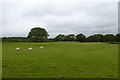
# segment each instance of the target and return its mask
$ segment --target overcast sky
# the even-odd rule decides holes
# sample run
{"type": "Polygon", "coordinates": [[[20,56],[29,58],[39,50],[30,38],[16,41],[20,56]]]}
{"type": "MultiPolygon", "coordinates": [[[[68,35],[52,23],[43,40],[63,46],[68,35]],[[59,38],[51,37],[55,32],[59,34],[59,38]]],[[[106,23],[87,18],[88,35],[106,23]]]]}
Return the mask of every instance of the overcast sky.
{"type": "Polygon", "coordinates": [[[82,33],[86,35],[87,36],[100,33],[101,34],[105,34],[110,33],[117,34],[118,32],[118,4],[117,0],[111,0],[107,0],[103,2],[91,2],[87,0],[86,2],[82,2],[81,0],[39,0],[23,0],[16,2],[18,1],[12,0],[5,0],[0,2],[0,25],[2,28],[2,36],[5,37],[13,37],[11,36],[18,37],[26,37],[31,28],[36,27],[41,27],[46,29],[50,36],[48,37],[54,37],[59,34],[75,34],[82,33]]]}

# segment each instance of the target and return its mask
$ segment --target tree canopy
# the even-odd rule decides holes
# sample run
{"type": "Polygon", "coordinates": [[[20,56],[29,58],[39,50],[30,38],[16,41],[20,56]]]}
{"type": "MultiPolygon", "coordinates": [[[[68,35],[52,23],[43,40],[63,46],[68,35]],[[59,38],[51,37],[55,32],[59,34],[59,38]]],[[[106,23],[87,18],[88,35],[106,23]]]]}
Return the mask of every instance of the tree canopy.
{"type": "Polygon", "coordinates": [[[64,41],[65,37],[65,35],[60,34],[58,35],[54,38],[54,41],[64,41]]]}
{"type": "Polygon", "coordinates": [[[47,38],[49,35],[45,29],[40,27],[34,27],[36,28],[32,28],[28,35],[29,40],[33,42],[42,42],[47,40],[47,38]]]}
{"type": "Polygon", "coordinates": [[[115,42],[116,40],[114,35],[112,34],[106,34],[104,37],[104,41],[107,42],[115,42]]]}
{"type": "Polygon", "coordinates": [[[104,36],[101,34],[96,34],[89,36],[87,39],[88,42],[103,42],[104,40],[104,36]]]}
{"type": "Polygon", "coordinates": [[[72,41],[87,42],[102,42],[117,43],[115,42],[119,43],[120,41],[120,35],[119,33],[115,35],[113,34],[104,34],[106,35],[101,34],[97,34],[91,35],[87,37],[83,34],[82,33],[76,34],[78,35],[72,34],[63,35],[65,34],[59,34],[55,37],[54,38],[50,38],[48,39],[49,34],[48,33],[44,28],[39,27],[35,27],[33,28],[32,28],[28,34],[28,36],[26,37],[2,37],[2,42],[50,42],[54,41],[52,42],[57,41],[72,41]]]}
{"type": "Polygon", "coordinates": [[[74,34],[68,34],[70,35],[66,35],[64,41],[74,41],[76,37],[74,34]]]}
{"type": "Polygon", "coordinates": [[[120,42],[120,34],[116,34],[116,41],[119,42],[120,42]]]}
{"type": "Polygon", "coordinates": [[[86,36],[82,34],[78,34],[76,37],[76,41],[83,42],[87,41],[86,40],[86,36]]]}

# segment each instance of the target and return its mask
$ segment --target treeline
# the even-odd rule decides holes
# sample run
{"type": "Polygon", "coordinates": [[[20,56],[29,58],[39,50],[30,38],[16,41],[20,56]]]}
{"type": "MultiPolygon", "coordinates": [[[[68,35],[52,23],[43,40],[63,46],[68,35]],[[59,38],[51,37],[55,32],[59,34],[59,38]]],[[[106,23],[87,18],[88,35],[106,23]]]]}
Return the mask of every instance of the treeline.
{"type": "MultiPolygon", "coordinates": [[[[120,34],[112,35],[114,34],[104,34],[106,35],[98,34],[92,35],[87,37],[83,34],[76,34],[78,35],[70,34],[68,35],[60,34],[58,35],[54,38],[48,38],[47,40],[43,41],[43,40],[38,42],[54,42],[64,41],[62,42],[69,41],[84,42],[120,42],[120,34]]],[[[2,42],[31,42],[30,38],[28,37],[3,37],[2,40],[2,42]]],[[[39,41],[31,41],[33,42],[37,42],[39,41]]]]}
{"type": "Polygon", "coordinates": [[[28,38],[26,37],[2,37],[2,42],[28,42],[28,38]]]}
{"type": "Polygon", "coordinates": [[[60,34],[54,38],[53,41],[73,41],[86,42],[119,42],[120,40],[120,34],[112,35],[114,34],[104,34],[106,35],[98,34],[92,35],[87,37],[83,34],[77,34],[76,36],[73,34],[66,35],[60,34]]]}

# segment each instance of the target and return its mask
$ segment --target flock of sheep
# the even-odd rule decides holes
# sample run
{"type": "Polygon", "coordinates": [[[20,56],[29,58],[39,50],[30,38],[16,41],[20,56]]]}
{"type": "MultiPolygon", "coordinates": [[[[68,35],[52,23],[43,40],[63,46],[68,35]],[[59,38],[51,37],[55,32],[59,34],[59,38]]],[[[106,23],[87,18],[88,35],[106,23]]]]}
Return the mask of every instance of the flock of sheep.
{"type": "MultiPolygon", "coordinates": [[[[32,47],[30,47],[26,50],[31,51],[32,49],[32,47]]],[[[16,48],[16,51],[19,51],[20,49],[21,48],[16,48]]],[[[44,46],[40,46],[41,50],[43,47],[44,46]]]]}
{"type": "MultiPolygon", "coordinates": [[[[60,74],[57,76],[60,78],[64,78],[64,76],[60,74]]],[[[32,47],[30,47],[26,50],[31,51],[32,49],[32,47]]],[[[19,51],[20,49],[21,48],[16,48],[16,51],[19,51]]],[[[40,46],[41,50],[43,47],[44,46],[40,46]]]]}

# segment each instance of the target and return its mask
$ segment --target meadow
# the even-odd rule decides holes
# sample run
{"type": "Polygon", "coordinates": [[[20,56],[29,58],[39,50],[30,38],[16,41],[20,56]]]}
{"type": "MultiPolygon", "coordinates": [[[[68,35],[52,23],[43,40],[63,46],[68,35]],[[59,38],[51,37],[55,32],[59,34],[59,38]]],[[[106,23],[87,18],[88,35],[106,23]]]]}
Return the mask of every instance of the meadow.
{"type": "Polygon", "coordinates": [[[12,43],[11,43],[6,42],[2,43],[2,74],[3,78],[59,78],[59,75],[61,75],[65,78],[117,78],[118,76],[118,46],[117,44],[101,43],[90,43],[70,42],[58,42],[38,43],[16,43],[12,42],[12,43]],[[34,48],[30,51],[29,51],[26,49],[30,47],[34,48]],[[18,47],[21,49],[18,51],[16,51],[17,46],[18,47]],[[45,48],[41,49],[40,50],[40,46],[42,46],[45,48]]]}
{"type": "Polygon", "coordinates": [[[0,78],[2,78],[2,42],[0,42],[0,78]]]}

